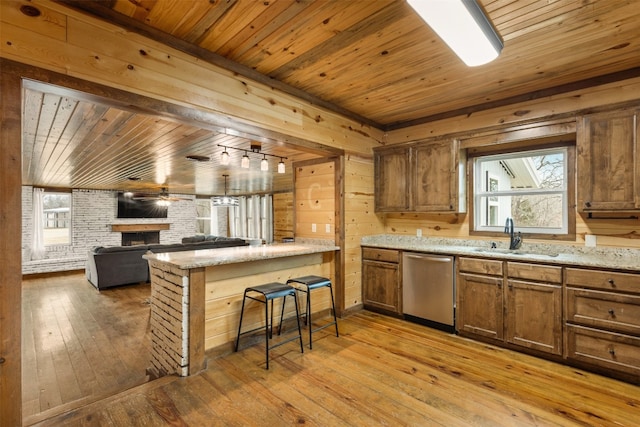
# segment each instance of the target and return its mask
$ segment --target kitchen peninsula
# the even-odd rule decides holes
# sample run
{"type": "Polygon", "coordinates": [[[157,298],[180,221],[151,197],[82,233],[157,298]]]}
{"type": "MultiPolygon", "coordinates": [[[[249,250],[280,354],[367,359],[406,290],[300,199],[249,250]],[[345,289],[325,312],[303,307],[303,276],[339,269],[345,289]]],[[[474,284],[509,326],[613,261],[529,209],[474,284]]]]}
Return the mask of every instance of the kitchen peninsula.
{"type": "MultiPolygon", "coordinates": [[[[150,374],[156,376],[175,374],[182,376],[192,375],[205,368],[205,351],[233,342],[237,333],[243,292],[246,287],[275,281],[284,282],[290,278],[308,275],[318,275],[335,280],[335,252],[340,248],[324,241],[320,244],[290,243],[153,254],[148,252],[144,257],[149,263],[151,282],[151,316],[150,323],[152,335],[151,363],[150,374]]],[[[253,329],[262,321],[261,308],[257,306],[244,315],[248,329],[253,329]]],[[[328,293],[326,297],[314,298],[312,312],[327,310],[330,306],[328,293]]]]}

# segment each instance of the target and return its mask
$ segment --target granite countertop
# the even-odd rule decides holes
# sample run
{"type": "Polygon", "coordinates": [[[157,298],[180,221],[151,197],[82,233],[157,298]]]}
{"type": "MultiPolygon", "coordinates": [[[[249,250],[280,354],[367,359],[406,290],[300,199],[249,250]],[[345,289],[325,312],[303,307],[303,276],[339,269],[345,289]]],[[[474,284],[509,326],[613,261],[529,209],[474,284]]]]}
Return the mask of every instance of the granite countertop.
{"type": "Polygon", "coordinates": [[[283,244],[276,244],[222,248],[197,250],[176,252],[160,253],[148,253],[142,256],[148,260],[153,260],[167,263],[181,269],[188,269],[227,264],[240,263],[252,261],[328,252],[336,251],[341,248],[332,244],[281,243],[283,244]]]}
{"type": "Polygon", "coordinates": [[[377,235],[362,237],[361,242],[362,246],[394,249],[438,254],[457,255],[463,255],[484,258],[545,263],[549,264],[603,268],[634,271],[640,271],[640,250],[627,248],[584,247],[564,244],[551,244],[529,243],[525,241],[520,249],[515,251],[508,250],[503,241],[496,239],[497,249],[491,249],[491,240],[483,240],[423,237],[418,237],[402,235],[377,235]]]}

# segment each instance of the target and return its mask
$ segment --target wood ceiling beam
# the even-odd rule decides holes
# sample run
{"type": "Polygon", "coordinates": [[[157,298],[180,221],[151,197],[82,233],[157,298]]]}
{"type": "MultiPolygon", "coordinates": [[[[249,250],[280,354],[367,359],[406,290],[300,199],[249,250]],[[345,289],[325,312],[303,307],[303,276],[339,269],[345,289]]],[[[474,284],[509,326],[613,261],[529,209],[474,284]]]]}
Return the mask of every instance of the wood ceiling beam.
{"type": "Polygon", "coordinates": [[[76,10],[83,12],[121,27],[126,30],[143,36],[196,57],[209,63],[273,88],[290,95],[333,112],[360,123],[382,130],[384,126],[367,118],[329,102],[325,101],[310,94],[262,74],[258,72],[196,45],[185,41],[153,28],[129,17],[116,12],[99,2],[79,0],[54,0],[55,2],[76,10]]]}

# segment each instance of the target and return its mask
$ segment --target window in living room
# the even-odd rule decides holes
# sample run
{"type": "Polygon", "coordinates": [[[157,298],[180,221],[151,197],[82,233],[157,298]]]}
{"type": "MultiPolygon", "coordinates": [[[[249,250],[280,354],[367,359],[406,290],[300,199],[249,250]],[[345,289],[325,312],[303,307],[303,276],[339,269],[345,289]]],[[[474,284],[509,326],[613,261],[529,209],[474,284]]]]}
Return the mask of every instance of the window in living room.
{"type": "Polygon", "coordinates": [[[217,224],[217,215],[214,215],[215,208],[213,208],[210,198],[196,198],[196,234],[202,234],[206,235],[217,234],[217,231],[211,232],[218,229],[217,224]]]}
{"type": "Polygon", "coordinates": [[[56,192],[44,191],[42,199],[43,239],[45,246],[60,245],[67,245],[71,243],[71,193],[56,192]]]}

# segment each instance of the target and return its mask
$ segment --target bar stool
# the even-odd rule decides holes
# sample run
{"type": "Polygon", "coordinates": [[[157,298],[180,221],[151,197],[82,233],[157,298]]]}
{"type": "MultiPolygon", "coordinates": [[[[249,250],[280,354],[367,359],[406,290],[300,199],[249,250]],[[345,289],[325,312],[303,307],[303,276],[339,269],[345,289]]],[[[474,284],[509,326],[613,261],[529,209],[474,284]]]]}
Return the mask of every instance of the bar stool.
{"type": "Polygon", "coordinates": [[[244,292],[240,321],[238,329],[238,333],[235,345],[235,351],[238,351],[240,335],[253,332],[262,328],[260,327],[249,331],[241,332],[245,303],[247,298],[265,304],[265,329],[266,369],[269,369],[269,350],[277,347],[296,339],[300,341],[301,352],[304,352],[301,332],[296,289],[290,285],[277,282],[273,282],[257,286],[246,288],[244,292]],[[294,336],[270,346],[269,341],[273,336],[273,305],[275,299],[282,298],[282,311],[278,333],[280,335],[283,319],[285,305],[287,296],[293,296],[296,310],[296,316],[298,331],[298,335],[294,336]],[[269,300],[271,303],[271,320],[269,323],[269,300]]]}
{"type": "Polygon", "coordinates": [[[314,275],[310,275],[287,280],[287,284],[297,284],[302,286],[295,287],[301,292],[305,292],[307,294],[306,305],[305,321],[309,329],[309,346],[312,350],[312,333],[313,333],[335,324],[336,336],[339,337],[338,327],[332,286],[330,279],[314,275]],[[330,291],[334,322],[328,323],[315,329],[313,329],[311,321],[311,291],[324,287],[328,287],[330,291]]]}

